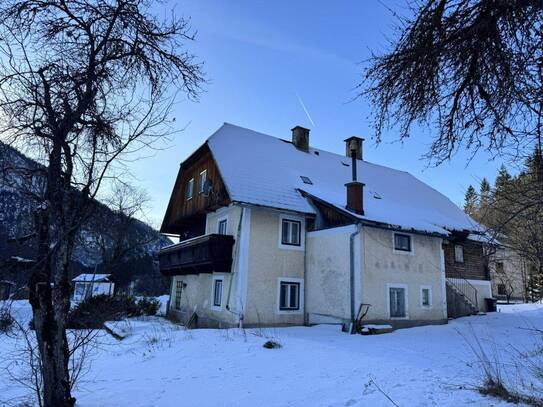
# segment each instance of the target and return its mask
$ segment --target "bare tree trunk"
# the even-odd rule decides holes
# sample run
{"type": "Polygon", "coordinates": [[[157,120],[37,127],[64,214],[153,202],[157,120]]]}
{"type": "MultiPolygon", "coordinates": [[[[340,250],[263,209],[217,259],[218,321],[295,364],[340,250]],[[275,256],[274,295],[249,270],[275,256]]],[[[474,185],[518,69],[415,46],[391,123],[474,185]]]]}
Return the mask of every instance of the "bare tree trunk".
{"type": "Polygon", "coordinates": [[[50,164],[47,170],[48,181],[45,193],[45,206],[37,210],[35,218],[38,241],[37,263],[30,280],[30,302],[33,308],[34,324],[42,366],[43,392],[43,403],[45,407],[73,407],[76,401],[71,395],[71,384],[68,365],[69,359],[69,349],[66,334],[66,321],[70,306],[70,263],[75,237],[71,209],[73,204],[65,196],[71,194],[64,184],[65,177],[72,175],[62,171],[62,158],[60,144],[58,141],[50,154],[50,164]]]}

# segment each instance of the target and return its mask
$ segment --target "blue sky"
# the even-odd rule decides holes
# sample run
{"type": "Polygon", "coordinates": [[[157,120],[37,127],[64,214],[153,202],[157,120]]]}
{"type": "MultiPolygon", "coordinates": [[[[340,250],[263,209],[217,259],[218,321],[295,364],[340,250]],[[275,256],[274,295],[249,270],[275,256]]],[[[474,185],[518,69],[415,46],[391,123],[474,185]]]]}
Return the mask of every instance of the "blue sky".
{"type": "Polygon", "coordinates": [[[388,7],[403,14],[406,1],[396,0],[379,1],[375,0],[325,2],[305,1],[249,1],[187,0],[174,2],[176,13],[191,17],[193,27],[198,31],[196,41],[189,47],[203,62],[208,81],[199,101],[195,103],[181,97],[174,109],[177,126],[184,129],[170,141],[168,149],[156,152],[147,158],[133,163],[131,169],[138,183],[147,190],[152,199],[150,217],[155,225],[161,222],[181,162],[225,121],[283,138],[289,138],[292,126],[299,125],[312,129],[310,143],[314,147],[344,154],[344,138],[354,135],[365,137],[365,160],[407,171],[451,198],[456,204],[461,204],[466,187],[470,184],[478,184],[484,176],[492,180],[502,162],[492,161],[483,153],[469,163],[467,154],[459,153],[450,161],[434,169],[422,157],[431,142],[431,131],[421,131],[402,143],[398,142],[398,129],[390,130],[381,144],[376,147],[368,117],[370,106],[364,99],[353,100],[362,72],[362,62],[369,57],[371,50],[378,51],[386,49],[387,39],[393,36],[394,17],[388,7]],[[301,104],[302,100],[313,122],[308,117],[301,104]]]}

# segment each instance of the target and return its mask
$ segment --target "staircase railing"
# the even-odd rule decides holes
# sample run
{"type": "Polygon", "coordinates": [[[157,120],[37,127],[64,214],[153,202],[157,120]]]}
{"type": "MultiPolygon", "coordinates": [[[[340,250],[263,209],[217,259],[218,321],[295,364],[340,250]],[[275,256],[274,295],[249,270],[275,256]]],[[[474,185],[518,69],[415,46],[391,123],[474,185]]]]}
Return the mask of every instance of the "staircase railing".
{"type": "Polygon", "coordinates": [[[478,291],[468,280],[461,276],[456,276],[454,277],[448,277],[447,282],[461,295],[465,298],[468,303],[469,303],[478,310],[479,309],[478,302],[478,291]]]}

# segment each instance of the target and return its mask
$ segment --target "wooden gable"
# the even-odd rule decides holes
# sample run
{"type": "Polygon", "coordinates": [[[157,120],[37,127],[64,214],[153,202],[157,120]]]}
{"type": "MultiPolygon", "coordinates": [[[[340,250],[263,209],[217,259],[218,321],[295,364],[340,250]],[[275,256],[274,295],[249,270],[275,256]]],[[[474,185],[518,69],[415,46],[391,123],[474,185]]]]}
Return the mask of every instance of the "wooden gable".
{"type": "Polygon", "coordinates": [[[205,219],[208,212],[216,210],[220,207],[229,205],[230,201],[224,182],[209,148],[207,142],[197,150],[186,160],[182,163],[175,183],[161,228],[161,233],[180,235],[190,237],[203,234],[205,230],[205,219]],[[205,170],[208,187],[203,190],[200,180],[200,174],[205,170]],[[193,182],[193,190],[191,198],[187,197],[187,189],[191,178],[193,182]]]}

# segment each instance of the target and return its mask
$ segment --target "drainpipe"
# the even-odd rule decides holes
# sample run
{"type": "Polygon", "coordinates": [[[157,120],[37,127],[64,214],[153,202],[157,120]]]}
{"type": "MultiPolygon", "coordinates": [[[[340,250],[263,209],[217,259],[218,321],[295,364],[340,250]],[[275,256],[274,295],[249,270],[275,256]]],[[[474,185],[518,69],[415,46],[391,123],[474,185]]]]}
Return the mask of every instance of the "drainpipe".
{"type": "MultiPolygon", "coordinates": [[[[356,274],[355,265],[355,239],[360,233],[363,226],[359,223],[356,224],[356,229],[350,236],[350,306],[351,324],[351,328],[354,326],[355,319],[356,317],[355,312],[355,272],[356,274]]],[[[351,333],[353,333],[351,329],[351,333]]]]}

